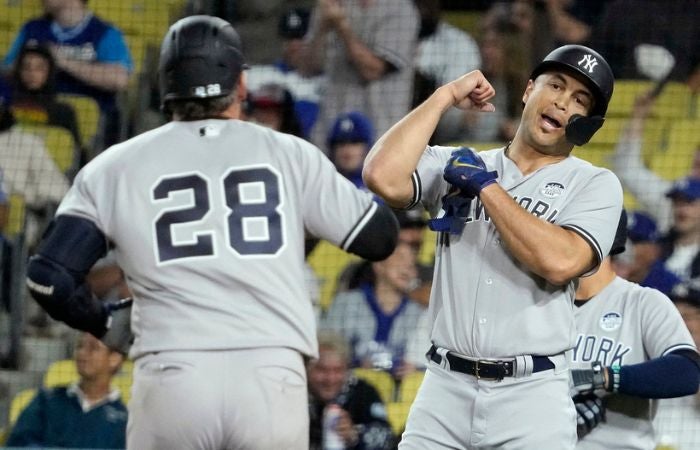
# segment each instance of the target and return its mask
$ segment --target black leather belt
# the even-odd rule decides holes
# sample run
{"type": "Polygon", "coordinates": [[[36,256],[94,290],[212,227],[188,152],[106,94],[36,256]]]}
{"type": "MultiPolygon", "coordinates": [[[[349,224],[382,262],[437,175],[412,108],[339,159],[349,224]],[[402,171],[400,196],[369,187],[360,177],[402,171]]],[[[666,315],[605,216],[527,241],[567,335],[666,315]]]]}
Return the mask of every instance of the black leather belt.
{"type": "MultiPolygon", "coordinates": [[[[515,360],[471,360],[460,357],[451,352],[447,352],[446,357],[449,363],[449,369],[458,372],[474,376],[478,379],[493,380],[499,381],[506,377],[510,377],[514,376],[515,360]]],[[[547,370],[554,369],[554,363],[546,356],[532,356],[533,364],[533,373],[547,370]]],[[[437,353],[437,349],[433,344],[427,354],[430,359],[438,364],[442,363],[442,356],[437,353]]]]}

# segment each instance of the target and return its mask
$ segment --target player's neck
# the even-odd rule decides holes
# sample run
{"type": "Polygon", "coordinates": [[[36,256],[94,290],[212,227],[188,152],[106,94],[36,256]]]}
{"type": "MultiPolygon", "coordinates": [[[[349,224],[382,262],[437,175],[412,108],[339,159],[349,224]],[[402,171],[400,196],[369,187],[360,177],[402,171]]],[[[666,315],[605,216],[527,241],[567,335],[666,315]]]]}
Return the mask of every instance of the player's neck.
{"type": "Polygon", "coordinates": [[[521,141],[518,142],[514,141],[506,147],[506,156],[513,161],[523,175],[527,175],[534,172],[540,168],[552,164],[554,164],[566,158],[569,155],[553,155],[545,154],[526,144],[521,141]]]}
{"type": "Polygon", "coordinates": [[[589,300],[598,294],[610,284],[617,276],[612,266],[610,258],[607,256],[601,264],[596,273],[590,276],[580,278],[578,287],[575,294],[576,301],[585,301],[589,300]]]}

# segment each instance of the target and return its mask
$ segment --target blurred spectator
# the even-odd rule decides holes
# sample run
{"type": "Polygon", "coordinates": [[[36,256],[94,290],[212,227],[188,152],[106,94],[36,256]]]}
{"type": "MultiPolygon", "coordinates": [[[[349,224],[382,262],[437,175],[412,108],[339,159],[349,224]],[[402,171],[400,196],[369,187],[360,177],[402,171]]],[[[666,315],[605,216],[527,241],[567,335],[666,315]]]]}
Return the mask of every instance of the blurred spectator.
{"type": "Polygon", "coordinates": [[[628,240],[625,252],[613,259],[612,264],[617,275],[635,283],[642,284],[646,278],[653,264],[661,256],[661,248],[658,242],[659,237],[655,221],[648,215],[642,212],[636,211],[630,211],[627,219],[628,240]]]}
{"type": "Polygon", "coordinates": [[[28,43],[47,45],[54,57],[57,69],[56,86],[57,91],[91,96],[99,103],[102,113],[104,148],[117,142],[120,136],[120,116],[115,94],[126,89],[132,65],[130,54],[122,34],[117,28],[94,15],[87,7],[87,0],[43,0],[45,15],[24,24],[15,39],[4,61],[7,66],[15,63],[22,48],[28,43]]]}
{"type": "Polygon", "coordinates": [[[517,54],[526,63],[522,69],[527,72],[537,64],[553,49],[551,33],[542,25],[542,13],[536,8],[542,4],[529,0],[516,0],[512,1],[495,1],[486,11],[480,24],[482,30],[494,29],[501,30],[509,29],[518,31],[520,38],[517,54]]]}
{"type": "Polygon", "coordinates": [[[337,293],[329,309],[320,321],[319,328],[338,332],[353,345],[353,366],[369,367],[389,371],[398,379],[415,370],[415,366],[405,360],[404,355],[409,340],[417,330],[419,319],[428,312],[423,306],[407,295],[419,285],[417,266],[417,248],[411,243],[400,239],[394,253],[383,261],[370,263],[371,272],[362,272],[366,277],[357,288],[337,293]]]}
{"type": "Polygon", "coordinates": [[[550,29],[553,35],[553,40],[552,47],[558,47],[565,44],[574,44],[589,45],[589,41],[593,28],[599,21],[604,12],[606,6],[612,0],[544,0],[544,3],[549,21],[550,29]]]}
{"type": "Polygon", "coordinates": [[[700,178],[693,178],[689,177],[676,182],[667,193],[667,197],[671,198],[673,207],[673,224],[669,232],[660,239],[661,249],[660,257],[652,266],[647,277],[640,283],[645,286],[653,287],[670,296],[677,285],[686,283],[693,279],[700,278],[700,178]]]}
{"type": "MultiPolygon", "coordinates": [[[[614,152],[612,162],[613,169],[620,179],[624,187],[633,194],[643,210],[647,211],[657,223],[660,232],[664,233],[669,230],[673,216],[671,199],[666,194],[672,188],[673,182],[662,178],[646,166],[642,154],[643,135],[645,124],[655,100],[649,93],[644,93],[636,99],[629,123],[624,128],[614,152]]],[[[700,140],[689,175],[694,178],[700,178],[700,140]]]]}
{"type": "Polygon", "coordinates": [[[56,66],[52,55],[47,47],[34,43],[29,43],[23,47],[18,56],[13,73],[13,80],[14,84],[12,112],[19,123],[47,125],[61,127],[67,129],[73,137],[76,152],[81,152],[77,155],[76,162],[82,153],[77,121],[75,112],[71,106],[56,100],[55,82],[56,66]]]}
{"type": "Polygon", "coordinates": [[[338,116],[330,129],[327,139],[328,156],[334,164],[339,172],[359,188],[366,189],[361,174],[364,160],[374,142],[374,133],[371,121],[363,113],[356,112],[343,113],[338,116]]]}
{"type": "Polygon", "coordinates": [[[319,0],[312,13],[310,26],[302,53],[302,72],[308,75],[324,73],[325,77],[318,121],[312,135],[313,141],[321,145],[332,122],[341,112],[360,111],[369,117],[378,134],[382,134],[409,111],[412,102],[414,72],[413,67],[418,36],[419,18],[412,0],[392,0],[353,2],[342,2],[338,0],[319,0]]]}
{"type": "Polygon", "coordinates": [[[8,223],[9,205],[9,197],[7,193],[7,189],[5,185],[3,171],[0,167],[0,235],[4,235],[6,231],[7,221],[8,223]]]}
{"type": "Polygon", "coordinates": [[[278,35],[282,40],[282,57],[273,64],[267,65],[253,65],[247,72],[248,89],[255,92],[262,84],[275,83],[288,89],[294,98],[294,109],[302,130],[302,137],[308,138],[317,119],[319,106],[321,75],[306,77],[297,72],[301,64],[301,52],[303,44],[303,39],[308,29],[310,11],[305,8],[295,8],[287,11],[280,16],[278,27],[278,35]]]}
{"type": "Polygon", "coordinates": [[[670,68],[670,80],[687,81],[694,75],[700,74],[700,29],[697,25],[697,19],[700,15],[700,3],[696,0],[675,0],[670,2],[662,0],[617,0],[609,5],[591,36],[591,45],[609,61],[616,78],[635,79],[661,79],[670,68]]]}
{"type": "Polygon", "coordinates": [[[232,23],[245,44],[244,50],[248,63],[261,64],[271,64],[279,58],[282,45],[280,38],[276,33],[279,17],[291,8],[309,8],[315,0],[187,0],[186,15],[203,14],[218,16],[232,23]]]}
{"type": "Polygon", "coordinates": [[[319,346],[319,359],[310,361],[307,365],[307,374],[309,386],[310,450],[322,450],[324,437],[323,421],[325,415],[330,408],[339,408],[340,417],[335,427],[335,431],[343,441],[346,449],[380,450],[392,448],[393,440],[392,432],[387,420],[386,409],[376,390],[366,382],[353,376],[349,368],[350,355],[348,345],[342,336],[329,332],[320,332],[318,336],[319,346]]]}
{"type": "Polygon", "coordinates": [[[294,109],[294,100],[292,94],[282,85],[274,83],[262,84],[257,90],[251,90],[248,94],[248,119],[252,121],[272,129],[297,136],[302,137],[302,131],[294,109]]]}
{"type": "MultiPolygon", "coordinates": [[[[481,68],[481,55],[476,41],[467,33],[442,20],[440,0],[414,0],[421,18],[418,40],[418,46],[416,58],[416,69],[413,100],[413,106],[420,104],[438,87],[451,81],[468,72],[481,68]]],[[[455,133],[452,129],[462,121],[462,112],[456,108],[453,108],[443,116],[433,139],[435,143],[443,143],[453,139],[455,133]]]]}
{"type": "Polygon", "coordinates": [[[26,238],[30,246],[35,242],[44,226],[48,221],[53,211],[68,190],[69,185],[68,180],[58,168],[46,148],[43,141],[37,136],[21,131],[15,125],[15,120],[11,110],[11,103],[10,90],[7,85],[0,83],[0,167],[3,171],[5,184],[9,194],[18,194],[22,196],[25,202],[27,211],[27,225],[25,231],[26,238]]]}
{"type": "Polygon", "coordinates": [[[437,130],[444,142],[495,142],[493,141],[506,142],[512,139],[518,126],[522,108],[522,86],[526,85],[530,74],[526,54],[520,51],[525,35],[509,20],[497,20],[482,30],[479,36],[479,46],[482,58],[482,71],[498,94],[492,101],[495,107],[495,112],[460,111],[454,108],[457,112],[447,124],[445,120],[446,114],[437,130]],[[444,127],[449,123],[449,128],[444,127]]]}
{"type": "Polygon", "coordinates": [[[82,333],[74,354],[80,380],[70,386],[42,389],[20,415],[6,443],[10,447],[42,447],[121,449],[126,448],[127,409],[120,399],[120,392],[109,387],[111,380],[121,366],[123,358],[121,354],[109,349],[100,341],[88,333],[82,333]]]}
{"type": "MultiPolygon", "coordinates": [[[[681,450],[700,448],[700,393],[695,395],[672,399],[659,400],[657,412],[654,422],[655,433],[668,447],[681,450]]],[[[672,297],[695,341],[696,346],[700,346],[700,285],[694,282],[677,289],[672,297]]]]}

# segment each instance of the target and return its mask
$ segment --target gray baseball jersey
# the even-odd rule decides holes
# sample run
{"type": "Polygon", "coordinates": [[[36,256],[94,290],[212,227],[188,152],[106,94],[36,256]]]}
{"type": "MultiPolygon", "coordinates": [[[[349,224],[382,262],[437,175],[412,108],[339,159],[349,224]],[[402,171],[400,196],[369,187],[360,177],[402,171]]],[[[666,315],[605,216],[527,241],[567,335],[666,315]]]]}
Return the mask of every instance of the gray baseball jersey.
{"type": "MultiPolygon", "coordinates": [[[[431,339],[437,345],[471,357],[500,358],[526,354],[553,355],[573,347],[575,335],[573,311],[574,282],[561,286],[554,286],[532,273],[514,258],[500,241],[498,232],[480,201],[476,198],[471,204],[464,228],[460,235],[449,235],[449,244],[438,238],[433,286],[430,302],[430,313],[433,318],[431,339]]],[[[576,232],[589,243],[600,261],[611,247],[615,231],[622,207],[622,187],[613,173],[572,156],[524,176],[502,148],[479,153],[488,169],[499,172],[498,182],[523,208],[542,219],[576,232]]],[[[414,174],[414,203],[422,202],[432,216],[441,215],[441,197],[448,191],[449,185],[441,176],[454,147],[427,147],[414,174]]]]}
{"type": "Polygon", "coordinates": [[[347,249],[377,207],[369,194],[361,192],[336,172],[335,168],[317,148],[300,139],[238,120],[206,120],[190,122],[173,122],[106,150],[82,170],[56,213],[79,216],[93,221],[114,245],[117,261],[124,271],[135,300],[131,319],[136,340],[129,355],[134,358],[147,352],[170,350],[198,350],[288,347],[308,355],[316,356],[315,322],[303,272],[304,230],[347,249]]]}
{"type": "MultiPolygon", "coordinates": [[[[695,344],[680,314],[671,301],[662,293],[654,289],[643,287],[618,277],[602,291],[575,310],[578,333],[574,349],[568,353],[572,368],[590,368],[591,362],[600,361],[605,366],[637,364],[665,355],[672,351],[682,349],[695,349],[695,344]]],[[[656,411],[656,401],[618,394],[605,397],[606,420],[580,441],[577,448],[586,449],[653,449],[655,444],[652,422],[656,411]]]]}

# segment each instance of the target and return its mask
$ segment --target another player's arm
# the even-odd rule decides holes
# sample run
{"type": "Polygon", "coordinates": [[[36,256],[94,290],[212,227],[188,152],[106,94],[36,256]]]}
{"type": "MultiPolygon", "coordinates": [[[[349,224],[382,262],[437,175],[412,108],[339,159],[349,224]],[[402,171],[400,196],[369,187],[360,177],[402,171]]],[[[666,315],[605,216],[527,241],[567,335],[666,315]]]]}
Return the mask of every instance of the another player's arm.
{"type": "Polygon", "coordinates": [[[473,71],[439,88],[425,101],[387,131],[374,145],[366,158],[363,170],[363,178],[367,186],[390,205],[397,208],[404,207],[411,203],[414,193],[412,176],[425,149],[442,115],[453,106],[463,109],[475,109],[485,111],[493,111],[494,107],[487,101],[496,94],[493,88],[480,71],[473,71]]]}
{"type": "Polygon", "coordinates": [[[588,242],[577,233],[545,221],[532,214],[517,204],[507,192],[496,183],[484,187],[480,194],[480,198],[499,233],[501,241],[505,244],[511,254],[533,272],[555,285],[564,285],[572,279],[585,273],[597,265],[599,257],[588,242]]]}
{"type": "Polygon", "coordinates": [[[370,261],[380,261],[385,259],[392,254],[398,241],[399,224],[393,212],[386,206],[374,202],[365,214],[351,231],[341,245],[342,248],[350,252],[370,261]]]}
{"type": "MultiPolygon", "coordinates": [[[[54,219],[39,245],[37,253],[30,258],[27,268],[27,285],[32,296],[52,318],[63,322],[73,328],[88,332],[102,339],[109,330],[112,317],[110,305],[102,302],[93,296],[85,280],[87,274],[96,261],[105,255],[108,249],[107,239],[94,223],[86,219],[68,215],[59,215],[54,219]]],[[[123,304],[119,307],[128,307],[123,304]]]]}

